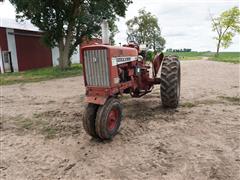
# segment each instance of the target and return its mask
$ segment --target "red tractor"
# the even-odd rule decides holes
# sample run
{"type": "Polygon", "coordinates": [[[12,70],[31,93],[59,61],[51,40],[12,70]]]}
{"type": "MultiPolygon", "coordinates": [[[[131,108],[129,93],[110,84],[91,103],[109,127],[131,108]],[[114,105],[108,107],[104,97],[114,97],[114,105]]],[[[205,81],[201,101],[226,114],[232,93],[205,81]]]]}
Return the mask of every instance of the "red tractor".
{"type": "Polygon", "coordinates": [[[164,57],[163,53],[156,55],[152,63],[152,74],[150,77],[150,72],[151,66],[146,65],[146,61],[145,56],[146,52],[139,50],[139,46],[133,43],[129,43],[123,47],[118,47],[102,44],[86,46],[81,49],[81,61],[83,65],[84,80],[86,88],[86,96],[85,101],[87,104],[83,118],[83,126],[86,132],[91,136],[95,138],[99,138],[104,140],[111,139],[117,134],[122,118],[122,106],[118,98],[119,95],[126,94],[130,94],[133,98],[138,98],[151,92],[155,84],[160,84],[160,94],[163,107],[170,108],[175,108],[178,106],[180,94],[180,63],[176,56],[168,56],[164,57]],[[160,77],[157,77],[160,67],[161,67],[160,77]]]}

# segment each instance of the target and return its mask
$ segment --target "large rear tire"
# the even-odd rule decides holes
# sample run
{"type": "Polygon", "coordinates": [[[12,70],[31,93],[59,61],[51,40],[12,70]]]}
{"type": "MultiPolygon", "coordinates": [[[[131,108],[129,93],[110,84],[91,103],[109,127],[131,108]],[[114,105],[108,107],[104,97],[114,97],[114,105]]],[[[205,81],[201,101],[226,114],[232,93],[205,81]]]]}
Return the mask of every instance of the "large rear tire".
{"type": "Polygon", "coordinates": [[[99,107],[97,114],[95,125],[97,135],[102,139],[105,140],[107,140],[111,139],[116,135],[121,123],[122,117],[122,106],[118,99],[114,98],[110,98],[104,105],[99,107]]]}
{"type": "Polygon", "coordinates": [[[163,107],[170,108],[175,108],[178,106],[180,97],[180,83],[181,77],[180,63],[176,56],[165,56],[162,64],[161,75],[161,82],[160,86],[161,92],[161,99],[163,107]]]}
{"type": "Polygon", "coordinates": [[[98,136],[95,129],[95,122],[96,118],[97,110],[99,106],[99,105],[94,104],[90,103],[86,106],[85,112],[83,118],[83,126],[86,132],[91,136],[95,138],[98,138],[98,136]]]}

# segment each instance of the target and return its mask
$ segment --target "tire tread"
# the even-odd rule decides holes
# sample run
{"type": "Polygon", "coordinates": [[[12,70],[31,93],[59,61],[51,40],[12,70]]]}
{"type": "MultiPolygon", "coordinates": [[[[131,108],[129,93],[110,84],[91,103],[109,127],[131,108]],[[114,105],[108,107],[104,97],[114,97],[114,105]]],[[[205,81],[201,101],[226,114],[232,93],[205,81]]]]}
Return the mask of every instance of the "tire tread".
{"type": "Polygon", "coordinates": [[[177,88],[178,84],[180,87],[180,64],[179,60],[175,57],[171,56],[166,56],[163,61],[161,73],[161,83],[160,87],[161,91],[161,98],[163,107],[172,108],[176,108],[178,105],[179,101],[179,97],[177,92],[177,88]]]}

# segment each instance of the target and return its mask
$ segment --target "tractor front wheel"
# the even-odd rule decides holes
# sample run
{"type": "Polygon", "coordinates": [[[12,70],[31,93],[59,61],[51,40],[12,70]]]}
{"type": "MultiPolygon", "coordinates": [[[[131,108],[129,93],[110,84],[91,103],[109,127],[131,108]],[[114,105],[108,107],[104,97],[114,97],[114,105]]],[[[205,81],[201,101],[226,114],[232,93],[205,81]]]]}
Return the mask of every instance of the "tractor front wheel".
{"type": "Polygon", "coordinates": [[[166,56],[168,57],[164,57],[162,65],[161,74],[161,82],[160,86],[161,92],[161,98],[163,107],[170,108],[175,108],[178,106],[180,95],[180,78],[181,80],[180,63],[176,56],[166,56]]]}
{"type": "Polygon", "coordinates": [[[83,126],[86,132],[91,136],[95,138],[98,138],[98,135],[96,134],[95,125],[95,121],[97,112],[99,105],[94,104],[90,103],[86,106],[85,112],[83,118],[83,126]]]}
{"type": "Polygon", "coordinates": [[[122,106],[118,99],[114,98],[110,98],[104,105],[99,107],[96,118],[95,126],[97,135],[102,139],[105,140],[112,139],[117,133],[118,129],[119,129],[122,117],[122,106]]]}

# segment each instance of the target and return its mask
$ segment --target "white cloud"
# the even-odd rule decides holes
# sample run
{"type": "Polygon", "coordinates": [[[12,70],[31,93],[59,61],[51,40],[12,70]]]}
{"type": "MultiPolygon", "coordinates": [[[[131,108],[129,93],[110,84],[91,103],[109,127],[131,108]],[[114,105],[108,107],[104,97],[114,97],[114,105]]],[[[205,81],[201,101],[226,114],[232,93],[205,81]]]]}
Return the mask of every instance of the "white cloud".
{"type": "MultiPolygon", "coordinates": [[[[218,16],[221,12],[226,10],[234,6],[238,6],[238,1],[218,0],[219,1],[207,0],[209,1],[204,0],[200,1],[196,0],[189,1],[181,0],[183,1],[170,0],[166,1],[162,0],[134,0],[133,3],[129,7],[125,18],[121,18],[121,20],[117,23],[120,31],[115,37],[116,43],[126,43],[126,34],[127,28],[125,22],[138,14],[138,9],[144,8],[153,14],[158,17],[160,28],[161,26],[163,37],[167,40],[166,47],[169,48],[191,48],[194,50],[202,51],[209,50],[214,51],[216,47],[216,43],[213,38],[215,33],[211,31],[211,22],[209,17],[210,13],[218,16]]],[[[227,49],[224,51],[239,51],[240,47],[239,42],[239,35],[233,39],[233,44],[227,49]]]]}

